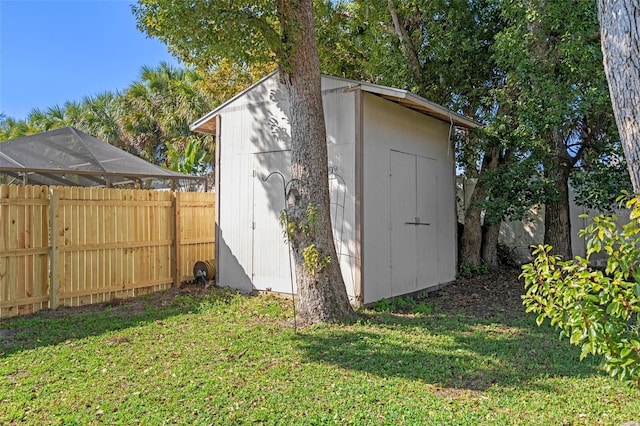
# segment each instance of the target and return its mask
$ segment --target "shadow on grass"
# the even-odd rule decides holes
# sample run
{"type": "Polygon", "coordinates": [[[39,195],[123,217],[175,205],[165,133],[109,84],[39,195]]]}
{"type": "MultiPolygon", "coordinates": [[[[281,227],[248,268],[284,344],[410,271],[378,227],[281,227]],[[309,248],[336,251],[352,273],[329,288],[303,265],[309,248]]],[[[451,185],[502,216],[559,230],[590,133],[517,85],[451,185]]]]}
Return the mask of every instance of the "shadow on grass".
{"type": "Polygon", "coordinates": [[[440,387],[461,389],[484,390],[493,385],[504,387],[533,386],[547,391],[552,386],[534,382],[539,378],[552,377],[585,377],[600,374],[594,359],[579,360],[580,351],[565,339],[559,341],[557,332],[549,327],[537,327],[533,317],[526,317],[516,323],[506,324],[484,319],[443,314],[412,318],[385,313],[367,316],[363,326],[319,329],[298,335],[298,346],[308,361],[335,364],[343,368],[366,372],[381,377],[398,377],[423,381],[440,387]]]}
{"type": "MultiPolygon", "coordinates": [[[[360,324],[348,326],[320,326],[303,330],[293,338],[298,351],[303,360],[330,365],[383,377],[417,380],[444,388],[484,390],[492,386],[509,387],[527,386],[552,391],[550,382],[543,383],[537,379],[548,377],[586,377],[601,374],[591,358],[580,363],[578,349],[569,345],[567,339],[559,341],[557,332],[549,327],[536,327],[533,315],[523,313],[505,317],[498,314],[491,318],[467,314],[463,315],[456,311],[445,311],[414,317],[385,313],[372,313],[361,316],[360,324]]],[[[212,304],[226,304],[236,297],[235,293],[216,288],[208,292],[195,295],[181,295],[168,299],[164,304],[150,296],[124,301],[120,306],[55,311],[0,322],[0,357],[22,351],[135,327],[191,312],[199,312],[202,308],[212,304]]],[[[288,334],[277,336],[284,340],[288,334]]]]}
{"type": "Polygon", "coordinates": [[[180,315],[198,311],[203,304],[228,303],[235,294],[225,289],[213,288],[205,292],[201,289],[181,290],[174,289],[120,301],[116,304],[97,304],[71,308],[63,307],[57,310],[45,310],[22,317],[0,319],[0,358],[18,352],[57,344],[71,340],[76,340],[134,327],[180,315]]]}

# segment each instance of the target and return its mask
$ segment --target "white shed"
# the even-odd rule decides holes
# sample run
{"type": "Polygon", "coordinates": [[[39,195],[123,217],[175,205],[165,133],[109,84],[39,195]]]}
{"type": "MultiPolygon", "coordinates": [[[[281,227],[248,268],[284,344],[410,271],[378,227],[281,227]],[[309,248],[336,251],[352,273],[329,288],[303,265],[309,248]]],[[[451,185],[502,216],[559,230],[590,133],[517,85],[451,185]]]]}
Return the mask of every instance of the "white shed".
{"type": "MultiPolygon", "coordinates": [[[[407,91],[334,77],[322,76],[322,85],[330,171],[331,211],[336,247],[349,297],[356,304],[369,303],[437,286],[455,279],[457,260],[455,162],[451,137],[454,126],[474,128],[476,123],[407,91]]],[[[277,174],[264,181],[271,172],[281,172],[286,180],[291,178],[287,89],[280,85],[277,73],[272,73],[192,124],[191,130],[216,134],[216,181],[217,205],[216,263],[218,284],[243,291],[262,290],[291,293],[289,252],[279,221],[280,212],[285,208],[284,182],[277,174]]]]}

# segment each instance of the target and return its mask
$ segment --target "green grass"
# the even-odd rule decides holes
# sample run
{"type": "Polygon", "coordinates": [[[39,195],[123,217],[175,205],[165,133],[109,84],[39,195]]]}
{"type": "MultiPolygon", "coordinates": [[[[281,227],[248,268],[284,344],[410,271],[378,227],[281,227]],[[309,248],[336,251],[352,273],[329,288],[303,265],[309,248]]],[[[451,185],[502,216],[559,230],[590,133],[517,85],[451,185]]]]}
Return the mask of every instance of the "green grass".
{"type": "Polygon", "coordinates": [[[160,309],[149,303],[144,309],[128,313],[126,304],[100,312],[78,313],[69,316],[43,315],[4,322],[0,327],[15,334],[0,341],[0,424],[214,424],[344,424],[467,425],[524,424],[528,425],[585,424],[618,425],[626,421],[640,420],[640,392],[603,375],[594,360],[579,362],[579,352],[549,328],[535,326],[534,318],[524,314],[517,321],[485,320],[442,311],[431,305],[404,316],[385,311],[364,311],[356,323],[345,325],[321,325],[292,332],[290,302],[271,296],[243,297],[216,288],[201,296],[182,296],[160,309]]]}

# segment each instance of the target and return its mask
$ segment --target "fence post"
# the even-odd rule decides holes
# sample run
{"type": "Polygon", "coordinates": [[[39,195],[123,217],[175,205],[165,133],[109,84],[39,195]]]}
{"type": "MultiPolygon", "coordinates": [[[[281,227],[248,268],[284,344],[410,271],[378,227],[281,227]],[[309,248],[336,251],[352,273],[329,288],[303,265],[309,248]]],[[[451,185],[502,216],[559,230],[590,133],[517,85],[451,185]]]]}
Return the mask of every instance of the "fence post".
{"type": "Polygon", "coordinates": [[[179,287],[181,283],[181,273],[180,269],[181,263],[181,232],[182,234],[181,226],[180,203],[180,192],[174,190],[173,202],[174,220],[174,224],[173,228],[174,232],[173,245],[173,261],[172,265],[173,287],[179,287]]]}
{"type": "Polygon", "coordinates": [[[50,188],[49,193],[49,223],[50,245],[50,254],[49,258],[50,264],[50,277],[49,296],[50,300],[49,305],[50,309],[56,309],[59,305],[59,292],[63,266],[60,249],[60,239],[59,230],[60,214],[59,210],[60,204],[60,189],[50,188]]]}

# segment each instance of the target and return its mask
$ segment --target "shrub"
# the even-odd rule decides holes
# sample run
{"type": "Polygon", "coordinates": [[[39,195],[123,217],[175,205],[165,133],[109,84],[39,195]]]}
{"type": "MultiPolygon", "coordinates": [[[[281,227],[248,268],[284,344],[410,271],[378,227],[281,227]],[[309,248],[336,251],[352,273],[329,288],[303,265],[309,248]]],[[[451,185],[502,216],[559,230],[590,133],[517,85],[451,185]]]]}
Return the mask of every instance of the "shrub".
{"type": "Polygon", "coordinates": [[[639,328],[640,302],[640,198],[633,198],[626,202],[627,208],[631,209],[630,223],[618,227],[616,216],[599,215],[581,234],[587,239],[587,257],[564,261],[559,257],[550,254],[551,246],[538,246],[533,253],[535,257],[533,262],[524,266],[521,276],[525,282],[526,293],[522,298],[527,311],[536,313],[538,326],[547,318],[551,325],[559,329],[561,336],[569,337],[571,343],[582,347],[581,360],[589,354],[603,356],[603,369],[618,379],[631,381],[637,386],[640,381],[640,332],[639,328]],[[605,271],[592,268],[589,262],[590,255],[604,251],[609,255],[605,271]]]}
{"type": "Polygon", "coordinates": [[[427,315],[432,313],[434,308],[430,305],[424,302],[421,302],[417,304],[412,308],[412,313],[415,314],[420,314],[427,315]]]}
{"type": "Polygon", "coordinates": [[[488,265],[483,263],[479,265],[474,265],[467,261],[463,261],[459,264],[459,268],[457,276],[458,279],[465,279],[472,278],[476,276],[488,274],[490,270],[488,265]]]}
{"type": "Polygon", "coordinates": [[[376,302],[373,308],[376,312],[389,312],[393,311],[394,307],[390,299],[383,299],[377,302],[376,302]]]}
{"type": "Polygon", "coordinates": [[[373,309],[377,312],[410,312],[414,314],[432,314],[433,308],[424,301],[418,301],[415,297],[409,296],[405,296],[403,297],[399,297],[388,299],[383,299],[377,302],[373,305],[373,309]]]}

